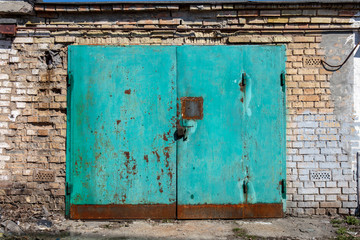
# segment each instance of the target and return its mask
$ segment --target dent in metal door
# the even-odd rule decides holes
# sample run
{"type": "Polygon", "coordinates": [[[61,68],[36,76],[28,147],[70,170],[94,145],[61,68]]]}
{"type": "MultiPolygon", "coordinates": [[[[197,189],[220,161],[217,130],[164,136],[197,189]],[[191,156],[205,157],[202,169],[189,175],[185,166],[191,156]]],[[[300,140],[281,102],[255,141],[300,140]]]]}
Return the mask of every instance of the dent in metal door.
{"type": "Polygon", "coordinates": [[[201,119],[190,120],[183,117],[180,122],[187,130],[183,141],[178,141],[178,209],[177,216],[181,219],[226,218],[279,217],[283,214],[282,196],[280,184],[285,177],[285,137],[285,115],[283,111],[283,93],[280,83],[280,75],[284,67],[284,48],[272,46],[184,46],[177,49],[178,77],[178,98],[195,97],[203,97],[203,115],[201,119]]]}
{"type": "Polygon", "coordinates": [[[69,216],[74,219],[147,218],[176,218],[176,175],[175,143],[172,136],[175,130],[176,104],[176,51],[174,47],[147,46],[121,47],[89,46],[70,46],[69,51],[70,99],[69,99],[67,180],[69,187],[67,202],[71,207],[69,216]]]}

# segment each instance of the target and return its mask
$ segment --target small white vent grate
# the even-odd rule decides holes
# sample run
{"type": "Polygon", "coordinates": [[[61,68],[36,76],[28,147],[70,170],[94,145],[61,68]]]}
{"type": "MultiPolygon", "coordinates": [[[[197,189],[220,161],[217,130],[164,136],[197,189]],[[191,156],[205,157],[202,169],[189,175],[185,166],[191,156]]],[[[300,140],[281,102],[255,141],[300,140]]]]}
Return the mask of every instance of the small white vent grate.
{"type": "Polygon", "coordinates": [[[325,171],[321,170],[323,171],[311,171],[310,174],[310,180],[313,181],[330,181],[331,179],[331,171],[325,171]]]}
{"type": "Polygon", "coordinates": [[[304,60],[304,66],[307,67],[320,67],[322,64],[322,58],[316,57],[305,57],[304,60]]]}

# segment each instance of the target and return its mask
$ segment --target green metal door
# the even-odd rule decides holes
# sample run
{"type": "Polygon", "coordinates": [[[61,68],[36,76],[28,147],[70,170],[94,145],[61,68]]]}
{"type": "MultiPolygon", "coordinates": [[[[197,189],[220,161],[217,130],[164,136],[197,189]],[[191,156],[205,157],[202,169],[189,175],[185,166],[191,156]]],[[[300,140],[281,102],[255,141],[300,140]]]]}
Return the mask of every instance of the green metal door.
{"type": "Polygon", "coordinates": [[[181,125],[187,129],[184,141],[179,141],[177,146],[178,170],[178,219],[230,218],[277,217],[282,216],[283,210],[282,185],[285,178],[285,131],[284,92],[281,83],[281,76],[284,69],[284,62],[285,51],[284,47],[272,46],[185,46],[177,49],[178,77],[178,88],[177,92],[181,103],[181,125]]]}
{"type": "Polygon", "coordinates": [[[75,219],[144,218],[176,218],[176,183],[175,179],[176,153],[175,141],[172,136],[175,131],[176,103],[176,49],[172,47],[149,46],[119,47],[89,46],[69,46],[69,94],[68,139],[67,180],[68,186],[67,205],[70,209],[70,217],[75,219]]]}
{"type": "Polygon", "coordinates": [[[70,77],[67,176],[67,206],[72,218],[176,218],[184,219],[278,217],[283,215],[285,193],[285,88],[283,81],[285,66],[285,48],[281,46],[141,46],[115,47],[91,46],[70,46],[69,51],[69,73],[70,77]]]}

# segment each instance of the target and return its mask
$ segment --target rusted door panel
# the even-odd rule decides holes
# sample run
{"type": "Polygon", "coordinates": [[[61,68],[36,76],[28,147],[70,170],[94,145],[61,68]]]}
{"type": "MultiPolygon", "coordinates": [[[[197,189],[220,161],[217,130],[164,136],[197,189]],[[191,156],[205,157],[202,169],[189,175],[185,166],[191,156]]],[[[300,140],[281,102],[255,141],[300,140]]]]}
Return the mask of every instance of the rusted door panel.
{"type": "Polygon", "coordinates": [[[70,82],[67,177],[68,187],[68,206],[71,206],[70,217],[75,218],[91,218],[95,219],[110,218],[176,218],[176,206],[176,147],[172,136],[175,131],[176,103],[176,47],[146,46],[111,47],[99,46],[69,46],[69,70],[70,82]],[[132,211],[123,211],[125,206],[131,206],[132,211]]]}
{"type": "MultiPolygon", "coordinates": [[[[184,46],[177,49],[178,78],[178,99],[184,99],[197,97],[202,99],[203,112],[200,118],[189,119],[183,110],[180,122],[187,130],[183,141],[178,141],[178,219],[266,217],[279,217],[283,215],[282,193],[279,184],[285,177],[285,119],[283,93],[280,83],[280,76],[284,66],[284,48],[276,46],[184,46]]],[[[195,112],[199,110],[188,110],[195,112]]]]}

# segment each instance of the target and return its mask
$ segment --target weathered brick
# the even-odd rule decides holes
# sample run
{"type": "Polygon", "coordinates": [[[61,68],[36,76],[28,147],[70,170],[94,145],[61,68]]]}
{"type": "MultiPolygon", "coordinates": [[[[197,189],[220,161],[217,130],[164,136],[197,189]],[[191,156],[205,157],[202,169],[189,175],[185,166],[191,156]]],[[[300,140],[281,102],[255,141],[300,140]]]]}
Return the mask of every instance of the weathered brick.
{"type": "Polygon", "coordinates": [[[255,17],[259,15],[259,11],[257,10],[239,10],[238,12],[238,16],[245,17],[255,17]]]}
{"type": "MultiPolygon", "coordinates": [[[[357,193],[355,188],[342,188],[342,193],[345,194],[353,194],[357,193]]],[[[350,180],[352,176],[350,174],[349,177],[350,176],[349,178],[350,180]]],[[[343,179],[345,179],[345,175],[344,174],[343,179]]]]}
{"type": "Polygon", "coordinates": [[[118,11],[123,10],[123,8],[121,4],[114,4],[113,7],[113,11],[118,11]]]}
{"type": "Polygon", "coordinates": [[[259,37],[252,37],[251,39],[251,43],[271,43],[273,41],[271,37],[266,36],[263,36],[259,37]]]}
{"type": "Polygon", "coordinates": [[[320,188],[320,194],[339,194],[341,193],[341,189],[337,188],[320,188]]]}
{"type": "Polygon", "coordinates": [[[331,18],[329,17],[312,17],[311,19],[311,23],[331,23],[331,18]]]}
{"type": "Polygon", "coordinates": [[[317,11],[314,9],[305,9],[302,11],[302,15],[305,16],[316,16],[317,15],[317,11]]]}
{"type": "Polygon", "coordinates": [[[23,102],[28,102],[32,100],[31,96],[11,96],[11,101],[18,102],[18,101],[23,102]]]}
{"type": "Polygon", "coordinates": [[[89,12],[90,10],[89,6],[86,5],[82,5],[78,7],[78,11],[81,12],[89,12]]]}
{"type": "Polygon", "coordinates": [[[33,43],[34,41],[35,40],[31,37],[16,37],[13,42],[14,43],[33,43]]]}
{"type": "Polygon", "coordinates": [[[287,43],[292,42],[292,37],[290,36],[274,36],[273,38],[273,42],[280,43],[287,43]]]}
{"type": "Polygon", "coordinates": [[[332,18],[332,23],[341,24],[346,24],[350,23],[350,19],[348,18],[332,18]]]}
{"type": "Polygon", "coordinates": [[[234,5],[232,4],[223,4],[223,9],[234,9],[234,5]]]}
{"type": "Polygon", "coordinates": [[[230,44],[231,43],[250,43],[251,39],[251,36],[230,36],[228,40],[230,44]]]}
{"type": "Polygon", "coordinates": [[[281,15],[281,11],[279,10],[261,10],[260,12],[260,16],[279,16],[281,15]]]}
{"type": "Polygon", "coordinates": [[[9,75],[7,74],[0,74],[0,80],[8,80],[9,79],[9,75]]]}
{"type": "Polygon", "coordinates": [[[353,17],[358,11],[356,10],[339,10],[339,16],[353,17]]]}
{"type": "Polygon", "coordinates": [[[155,19],[150,20],[148,19],[146,20],[141,20],[137,21],[137,24],[143,25],[154,24],[159,24],[159,20],[155,19]]]}
{"type": "Polygon", "coordinates": [[[216,16],[222,18],[228,17],[232,18],[233,17],[237,17],[238,15],[237,11],[219,11],[216,16]]]}
{"type": "Polygon", "coordinates": [[[60,43],[71,43],[76,41],[74,40],[76,40],[74,36],[56,36],[55,38],[55,42],[60,43]]]}
{"type": "Polygon", "coordinates": [[[298,190],[299,194],[303,195],[310,194],[317,194],[319,193],[318,188],[299,188],[298,190]]]}
{"type": "MultiPolygon", "coordinates": [[[[318,164],[313,162],[298,162],[298,164],[297,165],[299,169],[302,168],[314,169],[317,168],[318,164]]],[[[314,152],[314,150],[316,151],[315,147],[314,149],[311,150],[311,152],[314,152]]],[[[300,149],[303,150],[308,150],[304,148],[305,149],[300,149]]]]}
{"type": "Polygon", "coordinates": [[[293,38],[294,42],[313,42],[315,41],[315,37],[305,36],[296,36],[294,37],[293,38]]]}
{"type": "Polygon", "coordinates": [[[302,10],[282,10],[281,13],[282,16],[297,16],[302,15],[302,10]]]}
{"type": "Polygon", "coordinates": [[[341,202],[320,202],[320,207],[325,208],[340,208],[341,206],[341,202]]]}
{"type": "Polygon", "coordinates": [[[283,17],[281,18],[269,18],[267,19],[267,23],[276,23],[274,24],[278,23],[285,24],[283,23],[288,23],[289,19],[287,18],[283,18],[283,17]]]}
{"type": "MultiPolygon", "coordinates": [[[[50,12],[55,12],[57,10],[55,6],[56,5],[45,5],[45,11],[50,12]]],[[[59,10],[61,10],[60,7],[61,6],[58,6],[59,10]]]]}
{"type": "Polygon", "coordinates": [[[41,136],[47,136],[48,134],[48,130],[46,129],[39,129],[38,131],[38,135],[41,136]]]}
{"type": "Polygon", "coordinates": [[[160,19],[159,22],[160,25],[180,25],[180,19],[160,19]]]}
{"type": "Polygon", "coordinates": [[[342,204],[343,206],[341,207],[346,208],[357,208],[358,207],[357,202],[353,201],[355,202],[343,202],[342,204]]]}
{"type": "Polygon", "coordinates": [[[289,23],[308,23],[310,22],[310,18],[308,17],[290,17],[289,19],[289,23]]]}
{"type": "Polygon", "coordinates": [[[298,74],[305,74],[303,75],[310,74],[317,74],[319,73],[319,69],[315,68],[314,69],[306,68],[301,68],[303,69],[298,69],[298,74]]]}
{"type": "Polygon", "coordinates": [[[66,102],[67,101],[67,97],[63,95],[59,96],[55,96],[55,101],[58,102],[66,102]]]}
{"type": "Polygon", "coordinates": [[[320,99],[321,98],[317,95],[302,95],[304,96],[299,96],[299,100],[302,101],[319,101],[320,99]]]}
{"type": "Polygon", "coordinates": [[[339,208],[338,212],[339,210],[339,214],[344,215],[349,215],[349,209],[347,208],[339,208]]]}
{"type": "Polygon", "coordinates": [[[34,7],[34,10],[37,11],[44,11],[45,10],[45,6],[44,5],[40,5],[36,4],[34,7]]]}
{"type": "Polygon", "coordinates": [[[317,12],[318,15],[321,16],[337,16],[338,14],[338,10],[323,9],[319,9],[317,12]]]}
{"type": "MultiPolygon", "coordinates": [[[[95,12],[100,12],[101,11],[101,7],[98,5],[90,5],[89,8],[90,11],[95,12]]],[[[125,9],[123,10],[129,10],[127,9],[123,8],[125,9]]]]}
{"type": "Polygon", "coordinates": [[[267,23],[267,19],[262,17],[257,17],[259,18],[252,18],[247,20],[247,23],[250,24],[263,24],[267,23]]]}
{"type": "Polygon", "coordinates": [[[298,202],[298,207],[303,208],[318,208],[319,206],[319,202],[298,202]]]}

